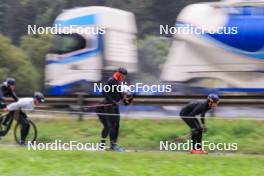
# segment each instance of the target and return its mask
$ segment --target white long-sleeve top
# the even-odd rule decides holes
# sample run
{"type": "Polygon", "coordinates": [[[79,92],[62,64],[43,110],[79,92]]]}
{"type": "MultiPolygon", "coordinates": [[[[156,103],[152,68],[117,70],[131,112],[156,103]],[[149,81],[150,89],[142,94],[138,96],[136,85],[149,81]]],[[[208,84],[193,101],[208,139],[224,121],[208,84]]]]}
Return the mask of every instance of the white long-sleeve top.
{"type": "Polygon", "coordinates": [[[8,105],[7,104],[7,108],[9,111],[18,110],[34,110],[35,106],[34,103],[34,99],[32,98],[22,98],[20,99],[16,102],[12,103],[8,105]]]}

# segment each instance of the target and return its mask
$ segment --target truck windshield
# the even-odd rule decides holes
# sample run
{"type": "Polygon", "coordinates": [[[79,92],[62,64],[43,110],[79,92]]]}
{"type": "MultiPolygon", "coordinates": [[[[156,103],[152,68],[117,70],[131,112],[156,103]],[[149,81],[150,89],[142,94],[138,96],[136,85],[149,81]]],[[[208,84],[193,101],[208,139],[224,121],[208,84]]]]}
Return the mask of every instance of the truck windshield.
{"type": "Polygon", "coordinates": [[[63,54],[71,52],[78,50],[83,49],[86,47],[86,40],[81,35],[77,34],[61,34],[59,35],[54,35],[53,39],[52,50],[51,48],[51,53],[58,54],[63,54]]]}

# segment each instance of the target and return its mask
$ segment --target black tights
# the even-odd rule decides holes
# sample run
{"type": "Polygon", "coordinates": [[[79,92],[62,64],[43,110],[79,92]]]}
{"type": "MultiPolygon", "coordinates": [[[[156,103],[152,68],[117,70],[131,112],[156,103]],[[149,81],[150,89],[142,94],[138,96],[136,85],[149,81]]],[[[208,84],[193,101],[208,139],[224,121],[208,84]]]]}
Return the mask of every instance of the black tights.
{"type": "Polygon", "coordinates": [[[182,117],[183,121],[192,129],[191,133],[191,137],[193,144],[193,149],[201,149],[202,137],[203,129],[198,119],[196,118],[186,118],[182,117]]]}
{"type": "Polygon", "coordinates": [[[27,115],[23,112],[21,110],[20,115],[18,119],[18,122],[21,126],[21,142],[24,143],[29,131],[30,126],[29,123],[28,118],[27,120],[27,115]]]}
{"type": "Polygon", "coordinates": [[[105,107],[101,107],[96,110],[96,111],[98,114],[100,121],[103,125],[103,128],[101,134],[103,144],[105,141],[105,137],[106,139],[109,133],[111,145],[115,144],[117,141],[119,134],[119,130],[120,116],[119,107],[117,106],[107,106],[105,107]]]}
{"type": "Polygon", "coordinates": [[[7,115],[7,116],[4,121],[4,122],[2,123],[6,125],[8,129],[0,132],[0,136],[2,136],[6,135],[9,129],[11,124],[8,123],[13,123],[9,121],[13,120],[14,116],[18,115],[17,112],[19,113],[19,117],[17,119],[19,120],[17,120],[18,122],[21,126],[21,137],[20,139],[22,144],[24,144],[29,131],[30,126],[29,124],[29,120],[28,122],[27,116],[24,112],[20,111],[19,112],[17,111],[10,111],[7,115]]]}

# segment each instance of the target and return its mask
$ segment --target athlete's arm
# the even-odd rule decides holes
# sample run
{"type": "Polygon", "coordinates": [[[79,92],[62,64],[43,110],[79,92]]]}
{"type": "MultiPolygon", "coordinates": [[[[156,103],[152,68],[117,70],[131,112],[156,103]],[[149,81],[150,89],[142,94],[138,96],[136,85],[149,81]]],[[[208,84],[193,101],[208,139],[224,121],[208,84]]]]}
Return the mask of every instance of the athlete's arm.
{"type": "Polygon", "coordinates": [[[18,100],[18,98],[16,94],[12,89],[11,92],[11,96],[13,99],[13,100],[17,102],[18,100]]]}
{"type": "Polygon", "coordinates": [[[130,105],[131,104],[133,100],[132,96],[130,96],[126,93],[124,93],[123,100],[124,105],[130,105]]]}
{"type": "Polygon", "coordinates": [[[204,116],[205,118],[205,114],[204,111],[201,115],[201,122],[204,126],[205,124],[205,120],[204,116]]]}
{"type": "Polygon", "coordinates": [[[0,100],[4,102],[6,102],[6,98],[3,93],[1,89],[1,86],[0,88],[0,100]]]}
{"type": "Polygon", "coordinates": [[[201,122],[203,126],[203,131],[206,132],[207,130],[207,128],[205,122],[205,113],[204,111],[201,115],[201,122]]]}
{"type": "Polygon", "coordinates": [[[10,111],[6,108],[4,108],[0,110],[2,111],[0,112],[8,112],[10,111]]]}

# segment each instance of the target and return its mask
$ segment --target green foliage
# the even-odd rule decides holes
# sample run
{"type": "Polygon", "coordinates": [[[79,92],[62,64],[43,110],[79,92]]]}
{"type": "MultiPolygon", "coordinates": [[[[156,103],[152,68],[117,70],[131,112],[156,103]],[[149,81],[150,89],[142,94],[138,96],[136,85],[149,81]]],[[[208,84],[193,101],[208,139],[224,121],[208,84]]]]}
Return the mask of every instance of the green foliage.
{"type": "Polygon", "coordinates": [[[138,42],[138,46],[139,68],[140,66],[139,71],[142,71],[141,75],[141,79],[147,81],[155,81],[160,75],[162,68],[163,65],[167,56],[171,41],[169,39],[151,36],[148,36],[138,42]]]}
{"type": "Polygon", "coordinates": [[[27,54],[22,50],[12,45],[10,39],[1,35],[0,36],[0,61],[1,59],[0,66],[0,80],[4,80],[7,77],[15,77],[17,81],[17,92],[20,94],[29,94],[33,92],[34,90],[39,89],[39,85],[37,84],[36,83],[40,77],[40,75],[38,71],[34,68],[27,54]]]}
{"type": "Polygon", "coordinates": [[[44,87],[44,78],[45,60],[45,56],[51,46],[51,41],[50,43],[51,37],[52,36],[46,35],[41,35],[37,37],[26,35],[21,38],[20,48],[27,54],[30,59],[30,61],[33,65],[36,70],[38,70],[39,76],[40,74],[40,79],[38,79],[37,84],[38,86],[39,84],[39,88],[43,89],[44,87]]]}

